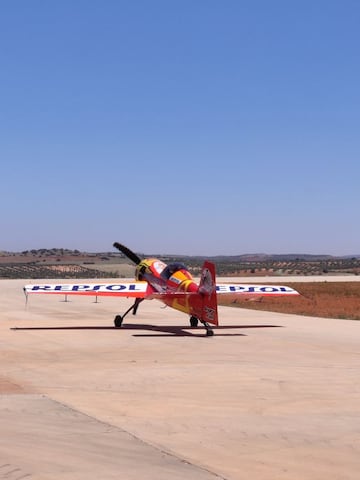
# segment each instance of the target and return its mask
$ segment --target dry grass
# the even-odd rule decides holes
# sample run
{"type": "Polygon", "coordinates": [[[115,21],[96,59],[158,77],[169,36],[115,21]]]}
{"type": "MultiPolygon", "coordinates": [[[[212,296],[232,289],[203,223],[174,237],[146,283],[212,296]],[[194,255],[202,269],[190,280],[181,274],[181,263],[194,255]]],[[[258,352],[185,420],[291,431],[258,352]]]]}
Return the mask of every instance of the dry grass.
{"type": "Polygon", "coordinates": [[[263,298],[259,301],[237,302],[233,306],[244,307],[252,309],[319,317],[360,320],[360,282],[316,282],[302,283],[287,283],[287,285],[297,290],[302,295],[298,297],[287,297],[263,298]]]}

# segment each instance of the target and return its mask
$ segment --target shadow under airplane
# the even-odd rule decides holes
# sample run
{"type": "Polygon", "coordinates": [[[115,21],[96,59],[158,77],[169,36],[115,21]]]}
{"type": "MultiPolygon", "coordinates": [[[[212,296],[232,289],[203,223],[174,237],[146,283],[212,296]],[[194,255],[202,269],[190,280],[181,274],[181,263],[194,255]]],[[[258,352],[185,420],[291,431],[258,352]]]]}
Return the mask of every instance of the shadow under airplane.
{"type": "MultiPolygon", "coordinates": [[[[154,332],[154,334],[140,334],[134,333],[134,337],[183,337],[185,336],[200,337],[206,338],[197,327],[166,325],[136,324],[122,324],[122,330],[128,330],[139,331],[144,330],[150,332],[154,332]]],[[[56,326],[52,327],[12,327],[9,329],[16,331],[24,331],[47,330],[51,331],[62,330],[67,330],[71,331],[76,330],[117,330],[117,328],[112,326],[56,326]]],[[[225,325],[215,327],[216,336],[247,336],[243,333],[218,333],[221,331],[240,329],[276,328],[282,328],[278,325],[268,325],[265,324],[261,325],[225,325]]]]}

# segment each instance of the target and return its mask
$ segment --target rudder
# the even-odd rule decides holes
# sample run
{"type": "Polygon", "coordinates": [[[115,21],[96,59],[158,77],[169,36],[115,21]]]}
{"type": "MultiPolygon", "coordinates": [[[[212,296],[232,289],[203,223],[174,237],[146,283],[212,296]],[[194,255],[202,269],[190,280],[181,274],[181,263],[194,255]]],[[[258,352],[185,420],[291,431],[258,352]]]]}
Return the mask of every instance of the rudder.
{"type": "Polygon", "coordinates": [[[210,323],[214,325],[218,325],[218,312],[217,305],[216,282],[216,278],[215,265],[211,262],[205,261],[203,265],[199,287],[199,294],[201,295],[202,301],[200,318],[199,318],[202,322],[206,322],[210,323]]]}

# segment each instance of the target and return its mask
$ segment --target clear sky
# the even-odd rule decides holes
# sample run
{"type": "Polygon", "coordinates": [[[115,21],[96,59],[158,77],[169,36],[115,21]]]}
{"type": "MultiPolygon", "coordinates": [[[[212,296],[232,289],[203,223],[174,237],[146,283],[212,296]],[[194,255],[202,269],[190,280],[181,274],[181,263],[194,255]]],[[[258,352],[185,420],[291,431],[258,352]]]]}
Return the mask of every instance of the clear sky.
{"type": "Polygon", "coordinates": [[[293,253],[360,254],[360,3],[356,0],[60,0],[4,0],[0,2],[0,141],[1,189],[0,250],[18,251],[36,248],[67,248],[91,251],[111,251],[114,240],[124,243],[137,252],[192,254],[293,253]]]}

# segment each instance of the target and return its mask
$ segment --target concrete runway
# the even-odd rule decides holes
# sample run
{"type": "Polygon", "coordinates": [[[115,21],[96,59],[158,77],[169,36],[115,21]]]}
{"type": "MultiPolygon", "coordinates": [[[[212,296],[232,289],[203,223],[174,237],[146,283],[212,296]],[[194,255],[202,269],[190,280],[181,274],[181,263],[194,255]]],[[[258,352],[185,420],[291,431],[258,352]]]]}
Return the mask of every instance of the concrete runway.
{"type": "Polygon", "coordinates": [[[26,310],[22,287],[29,281],[0,280],[0,479],[79,479],[234,480],[359,480],[360,474],[360,323],[355,321],[323,319],[223,307],[219,308],[221,326],[212,338],[204,337],[204,329],[188,329],[188,318],[154,300],[142,302],[136,317],[130,316],[122,329],[113,329],[113,315],[124,312],[132,300],[105,298],[94,304],[94,299],[74,297],[68,302],[57,296],[31,296],[26,310]]]}

